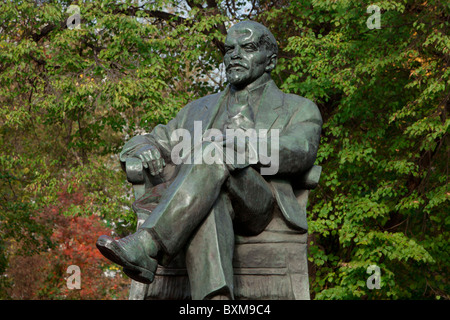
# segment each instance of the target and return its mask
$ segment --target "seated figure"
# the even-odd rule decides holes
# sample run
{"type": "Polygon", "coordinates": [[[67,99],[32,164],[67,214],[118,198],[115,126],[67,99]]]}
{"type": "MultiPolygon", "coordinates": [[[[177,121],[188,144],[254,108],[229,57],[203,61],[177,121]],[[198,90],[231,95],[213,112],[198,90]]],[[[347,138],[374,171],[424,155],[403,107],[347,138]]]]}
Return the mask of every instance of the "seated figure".
{"type": "Polygon", "coordinates": [[[123,164],[130,158],[139,159],[152,178],[152,186],[132,205],[139,217],[146,217],[136,232],[124,238],[116,240],[108,236],[101,236],[97,241],[97,247],[104,256],[123,267],[124,272],[135,281],[148,284],[153,281],[158,264],[167,266],[182,250],[186,258],[186,267],[191,287],[192,299],[212,299],[218,296],[233,299],[233,255],[235,235],[251,236],[260,234],[272,220],[274,205],[278,206],[286,223],[293,229],[306,232],[307,227],[305,213],[300,211],[291,184],[313,167],[319,144],[322,122],[319,110],[313,102],[305,98],[281,92],[271,78],[271,72],[276,66],[278,49],[275,38],[267,28],[253,21],[244,21],[231,26],[226,37],[224,63],[229,84],[224,91],[201,98],[188,104],[166,125],[157,125],[150,134],[135,137],[126,143],[120,157],[123,164]]]}

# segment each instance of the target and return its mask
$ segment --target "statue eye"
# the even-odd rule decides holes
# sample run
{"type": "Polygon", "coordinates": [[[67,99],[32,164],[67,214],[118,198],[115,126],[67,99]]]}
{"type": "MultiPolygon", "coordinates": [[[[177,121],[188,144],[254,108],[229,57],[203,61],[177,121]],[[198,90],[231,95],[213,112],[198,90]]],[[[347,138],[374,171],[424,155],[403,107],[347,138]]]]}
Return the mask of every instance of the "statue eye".
{"type": "Polygon", "coordinates": [[[232,51],[233,51],[234,48],[229,46],[225,46],[225,52],[228,53],[232,51]]]}
{"type": "Polygon", "coordinates": [[[251,43],[249,44],[248,44],[244,46],[243,46],[245,50],[250,52],[257,51],[257,48],[255,44],[251,43]]]}

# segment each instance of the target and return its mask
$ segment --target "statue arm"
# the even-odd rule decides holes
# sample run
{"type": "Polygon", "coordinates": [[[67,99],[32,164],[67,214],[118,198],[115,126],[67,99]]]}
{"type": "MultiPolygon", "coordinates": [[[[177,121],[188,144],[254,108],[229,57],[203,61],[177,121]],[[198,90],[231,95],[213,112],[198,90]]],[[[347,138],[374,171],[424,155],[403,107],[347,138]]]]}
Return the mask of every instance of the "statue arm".
{"type": "MultiPolygon", "coordinates": [[[[317,155],[323,121],[319,110],[315,103],[305,98],[295,97],[291,103],[291,107],[297,109],[291,118],[288,125],[282,130],[280,129],[278,151],[278,170],[275,176],[280,175],[285,176],[299,174],[307,170],[313,166],[317,155]]],[[[269,150],[271,150],[273,142],[269,141],[269,150]]]]}
{"type": "Polygon", "coordinates": [[[171,135],[174,130],[180,127],[184,120],[188,105],[178,112],[176,117],[169,121],[166,125],[160,124],[155,127],[150,134],[139,135],[132,138],[126,142],[119,156],[123,167],[123,165],[127,158],[134,157],[139,158],[141,154],[145,154],[147,151],[156,149],[161,156],[163,164],[170,162],[170,154],[172,147],[171,135]]]}

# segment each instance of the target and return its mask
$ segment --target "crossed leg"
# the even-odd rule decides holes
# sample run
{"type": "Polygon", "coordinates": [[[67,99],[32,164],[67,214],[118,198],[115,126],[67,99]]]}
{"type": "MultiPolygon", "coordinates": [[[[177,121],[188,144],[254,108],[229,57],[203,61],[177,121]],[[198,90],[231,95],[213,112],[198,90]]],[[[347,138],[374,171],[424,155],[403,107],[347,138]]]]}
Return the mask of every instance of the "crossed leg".
{"type": "Polygon", "coordinates": [[[106,257],[122,266],[128,275],[139,282],[152,283],[157,263],[166,264],[181,250],[186,248],[186,263],[191,284],[192,296],[195,299],[207,298],[216,293],[221,293],[233,298],[233,272],[232,263],[234,244],[233,216],[235,211],[239,213],[239,224],[250,224],[257,227],[249,233],[260,233],[269,221],[273,201],[270,189],[265,181],[254,169],[249,167],[231,174],[225,164],[182,164],[178,173],[174,180],[166,190],[159,203],[137,232],[127,237],[116,241],[104,235],[98,239],[97,246],[106,257]],[[232,201],[235,205],[237,210],[233,210],[232,201]]]}

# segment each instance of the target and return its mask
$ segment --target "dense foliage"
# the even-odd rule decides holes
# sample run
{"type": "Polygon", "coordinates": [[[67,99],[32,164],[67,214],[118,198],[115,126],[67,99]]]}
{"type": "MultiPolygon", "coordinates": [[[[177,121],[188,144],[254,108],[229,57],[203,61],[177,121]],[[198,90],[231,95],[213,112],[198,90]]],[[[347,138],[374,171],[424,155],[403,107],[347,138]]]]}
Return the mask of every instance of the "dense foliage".
{"type": "Polygon", "coordinates": [[[126,276],[104,277],[104,273],[114,267],[96,253],[94,244],[97,233],[112,232],[120,237],[135,228],[135,219],[130,207],[132,194],[118,163],[117,153],[128,138],[169,120],[187,102],[225,87],[222,60],[224,38],[230,23],[250,18],[270,28],[279,42],[280,52],[274,79],[283,90],[310,98],[318,104],[325,122],[317,163],[324,166],[320,185],[311,195],[309,207],[311,292],[314,299],[450,299],[448,276],[449,267],[448,166],[448,110],[450,106],[450,4],[446,1],[390,0],[369,2],[360,0],[190,1],[165,0],[149,1],[124,0],[46,1],[0,0],[0,158],[1,192],[0,207],[0,298],[58,299],[71,298],[124,298],[126,276]],[[65,289],[65,269],[72,264],[80,265],[84,287],[78,293],[65,289]],[[377,265],[381,272],[381,289],[371,289],[366,286],[369,265],[377,265]],[[367,8],[372,4],[380,8],[380,28],[370,29],[366,23],[372,14],[367,8]],[[69,5],[78,5],[81,20],[75,19],[69,5]],[[88,290],[93,287],[100,288],[96,293],[88,290]]]}
{"type": "MultiPolygon", "coordinates": [[[[318,159],[325,171],[311,211],[310,224],[313,234],[312,259],[317,269],[316,278],[312,285],[316,298],[327,299],[356,298],[399,298],[448,297],[449,233],[448,200],[450,194],[448,184],[448,110],[450,106],[450,72],[449,3],[444,1],[381,1],[374,3],[381,8],[381,29],[368,29],[366,7],[357,1],[311,1],[308,7],[304,1],[290,2],[284,24],[289,22],[291,35],[285,48],[280,71],[285,89],[311,98],[318,102],[326,119],[318,159]],[[374,264],[381,268],[382,290],[368,290],[364,280],[367,267],[374,264]],[[306,10],[297,10],[301,3],[306,10]]],[[[266,16],[277,18],[275,13],[266,16]]]]}

